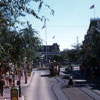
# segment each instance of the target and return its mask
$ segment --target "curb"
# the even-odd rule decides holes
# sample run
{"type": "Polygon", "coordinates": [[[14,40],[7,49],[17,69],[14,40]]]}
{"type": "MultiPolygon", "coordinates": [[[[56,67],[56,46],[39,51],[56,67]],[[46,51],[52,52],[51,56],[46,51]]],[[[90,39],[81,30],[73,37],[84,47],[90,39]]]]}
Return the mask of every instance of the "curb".
{"type": "Polygon", "coordinates": [[[31,75],[28,82],[27,83],[27,84],[20,85],[23,86],[21,87],[28,86],[29,85],[33,75],[34,75],[35,72],[33,71],[31,74],[31,75]]]}
{"type": "Polygon", "coordinates": [[[23,95],[18,99],[20,100],[24,100],[24,96],[23,95]]]}
{"type": "Polygon", "coordinates": [[[65,94],[64,93],[62,89],[61,88],[62,82],[64,85],[65,82],[59,77],[55,78],[56,80],[56,82],[53,86],[53,90],[57,99],[58,100],[69,100],[65,94]]]}
{"type": "Polygon", "coordinates": [[[55,84],[53,88],[53,90],[57,98],[57,100],[68,100],[68,99],[61,89],[59,85],[57,84],[55,84]]]}
{"type": "MultiPolygon", "coordinates": [[[[29,85],[33,75],[34,75],[34,72],[32,72],[28,83],[21,86],[28,86],[29,85]]],[[[22,95],[23,96],[18,99],[20,100],[25,100],[24,96],[22,95]]]]}

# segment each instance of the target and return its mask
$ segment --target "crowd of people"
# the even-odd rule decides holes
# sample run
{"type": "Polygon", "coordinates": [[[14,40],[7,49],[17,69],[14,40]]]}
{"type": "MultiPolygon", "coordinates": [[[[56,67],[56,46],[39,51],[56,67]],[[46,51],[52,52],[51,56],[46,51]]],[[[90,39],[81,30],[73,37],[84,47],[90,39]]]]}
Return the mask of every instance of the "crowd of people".
{"type": "Polygon", "coordinates": [[[1,75],[0,80],[0,92],[2,97],[3,95],[4,85],[6,89],[7,88],[12,87],[13,83],[13,75],[11,74],[6,73],[6,75],[4,74],[1,75]]]}

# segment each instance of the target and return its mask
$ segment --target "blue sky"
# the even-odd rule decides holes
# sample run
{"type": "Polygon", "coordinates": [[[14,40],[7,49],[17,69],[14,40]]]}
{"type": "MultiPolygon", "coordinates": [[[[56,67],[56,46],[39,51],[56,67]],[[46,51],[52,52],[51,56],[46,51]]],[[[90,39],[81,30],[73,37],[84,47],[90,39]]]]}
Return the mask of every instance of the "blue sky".
{"type": "MultiPolygon", "coordinates": [[[[56,42],[57,43],[60,45],[60,50],[62,50],[66,48],[71,48],[72,46],[73,45],[77,43],[77,36],[79,39],[79,43],[82,43],[83,39],[84,41],[84,36],[87,32],[89,26],[90,20],[90,18],[94,18],[94,9],[90,9],[90,5],[91,7],[94,3],[95,5],[95,18],[100,18],[100,0],[44,0],[45,4],[51,5],[49,6],[55,11],[55,15],[54,16],[50,15],[50,10],[45,7],[42,7],[41,11],[39,13],[40,16],[43,15],[45,16],[50,20],[46,22],[47,30],[47,44],[50,45],[51,45],[56,42]],[[55,37],[53,40],[52,37],[55,36],[55,37]]],[[[24,20],[29,20],[35,30],[36,29],[38,31],[40,36],[43,40],[44,41],[43,44],[45,44],[45,29],[41,29],[43,25],[43,22],[39,21],[41,20],[36,19],[31,16],[28,15],[24,20]]],[[[30,6],[34,8],[38,14],[37,10],[38,12],[37,6],[38,8],[38,3],[31,3],[31,5],[30,6]]]]}

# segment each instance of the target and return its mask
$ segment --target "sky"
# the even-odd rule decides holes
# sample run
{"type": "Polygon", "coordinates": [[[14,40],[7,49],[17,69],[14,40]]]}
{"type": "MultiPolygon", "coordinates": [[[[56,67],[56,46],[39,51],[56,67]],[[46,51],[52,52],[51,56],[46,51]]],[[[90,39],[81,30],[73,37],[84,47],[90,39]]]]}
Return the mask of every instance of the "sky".
{"type": "Polygon", "coordinates": [[[84,35],[87,34],[87,31],[89,27],[90,21],[90,19],[95,17],[96,18],[100,18],[100,0],[44,0],[44,4],[39,13],[38,12],[38,3],[30,3],[30,7],[34,8],[38,15],[40,16],[44,15],[44,16],[49,19],[46,22],[46,29],[44,28],[43,30],[42,28],[44,24],[44,22],[37,19],[29,15],[26,15],[28,16],[23,19],[25,20],[29,20],[32,25],[33,28],[39,32],[40,37],[43,41],[44,46],[45,45],[47,41],[47,45],[52,45],[54,43],[58,43],[58,46],[59,44],[61,52],[64,49],[71,49],[73,44],[74,45],[77,44],[77,36],[78,38],[78,43],[82,43],[82,42],[84,39],[84,35]],[[49,10],[46,6],[45,8],[45,4],[46,4],[50,5],[51,9],[53,9],[55,12],[54,16],[50,14],[50,8],[49,10]],[[95,4],[95,8],[91,9],[90,8],[90,7],[95,4]]]}

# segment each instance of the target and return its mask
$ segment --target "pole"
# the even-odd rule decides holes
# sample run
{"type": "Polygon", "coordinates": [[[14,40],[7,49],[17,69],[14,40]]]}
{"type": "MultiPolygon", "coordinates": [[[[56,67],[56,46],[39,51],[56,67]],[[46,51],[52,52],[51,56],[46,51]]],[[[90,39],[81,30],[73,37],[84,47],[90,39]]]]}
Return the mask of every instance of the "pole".
{"type": "MultiPolygon", "coordinates": [[[[46,47],[46,63],[47,61],[47,32],[46,21],[45,24],[45,35],[46,47]]],[[[45,20],[46,20],[46,19],[45,18],[45,20]]]]}

